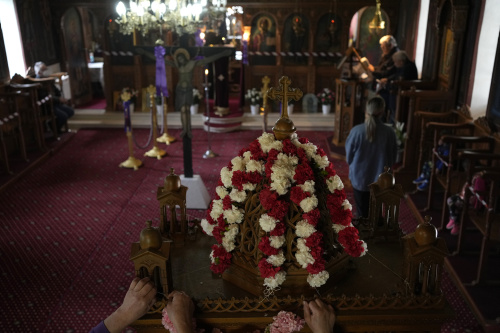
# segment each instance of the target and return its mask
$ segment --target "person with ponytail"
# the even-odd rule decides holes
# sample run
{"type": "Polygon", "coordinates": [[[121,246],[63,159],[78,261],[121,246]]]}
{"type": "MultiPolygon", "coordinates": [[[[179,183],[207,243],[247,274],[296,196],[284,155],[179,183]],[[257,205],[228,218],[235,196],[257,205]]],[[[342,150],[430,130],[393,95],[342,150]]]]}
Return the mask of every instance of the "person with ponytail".
{"type": "Polygon", "coordinates": [[[385,101],[381,96],[376,96],[367,101],[366,107],[364,123],[354,126],[347,137],[345,146],[346,152],[346,160],[349,165],[349,178],[352,184],[357,211],[357,217],[368,217],[370,196],[369,185],[377,181],[379,176],[384,170],[385,166],[391,168],[396,160],[398,146],[395,133],[392,127],[385,125],[382,121],[385,109],[385,101]]]}

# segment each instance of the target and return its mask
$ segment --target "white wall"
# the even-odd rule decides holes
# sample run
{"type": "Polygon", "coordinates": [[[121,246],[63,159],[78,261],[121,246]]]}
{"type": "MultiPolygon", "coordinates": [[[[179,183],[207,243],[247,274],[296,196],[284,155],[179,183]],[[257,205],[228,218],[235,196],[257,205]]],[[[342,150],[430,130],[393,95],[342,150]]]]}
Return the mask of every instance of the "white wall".
{"type": "Polygon", "coordinates": [[[10,75],[12,77],[15,73],[25,76],[26,66],[24,59],[23,48],[22,46],[20,32],[15,7],[14,0],[0,0],[0,22],[1,22],[7,57],[10,75]]]}
{"type": "Polygon", "coordinates": [[[486,0],[482,28],[481,26],[476,65],[476,69],[473,86],[471,105],[471,114],[474,119],[485,115],[489,97],[492,74],[500,29],[500,2],[497,0],[486,0]]]}

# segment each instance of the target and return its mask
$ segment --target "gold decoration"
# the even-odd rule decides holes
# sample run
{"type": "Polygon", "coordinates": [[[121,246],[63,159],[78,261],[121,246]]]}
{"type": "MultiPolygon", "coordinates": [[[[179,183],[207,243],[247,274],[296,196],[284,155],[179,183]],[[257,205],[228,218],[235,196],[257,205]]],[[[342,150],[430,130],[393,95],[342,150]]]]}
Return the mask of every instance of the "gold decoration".
{"type": "Polygon", "coordinates": [[[303,96],[303,92],[297,88],[290,88],[291,80],[287,76],[283,76],[279,81],[279,87],[277,88],[272,87],[267,91],[267,95],[274,100],[280,99],[282,106],[281,118],[276,122],[273,129],[276,139],[283,140],[291,137],[295,133],[296,129],[293,123],[288,116],[288,100],[291,99],[297,101],[303,96]]]}
{"type": "Polygon", "coordinates": [[[145,153],[144,155],[150,157],[154,157],[160,160],[168,153],[158,147],[157,132],[157,114],[154,101],[156,93],[156,86],[151,85],[146,89],[150,97],[150,108],[152,115],[153,125],[153,144],[154,144],[153,148],[145,153]]]}
{"type": "Polygon", "coordinates": [[[129,150],[129,156],[127,160],[121,163],[120,163],[119,167],[129,168],[133,168],[134,170],[138,170],[138,169],[143,163],[139,160],[134,157],[132,134],[131,130],[130,132],[129,130],[126,135],[127,135],[129,150]]]}

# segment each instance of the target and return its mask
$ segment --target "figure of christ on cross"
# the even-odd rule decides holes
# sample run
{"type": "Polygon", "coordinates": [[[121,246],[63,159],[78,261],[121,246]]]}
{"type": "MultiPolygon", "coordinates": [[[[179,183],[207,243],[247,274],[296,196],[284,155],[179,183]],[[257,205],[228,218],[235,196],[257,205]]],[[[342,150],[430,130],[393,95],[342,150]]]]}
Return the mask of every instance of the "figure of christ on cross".
{"type": "MultiPolygon", "coordinates": [[[[190,107],[193,102],[193,72],[195,67],[205,65],[223,57],[229,56],[234,52],[234,48],[221,47],[216,49],[223,49],[221,52],[201,59],[191,59],[190,55],[187,49],[183,48],[178,48],[173,55],[173,61],[165,58],[165,63],[170,66],[178,69],[179,75],[179,80],[176,86],[175,103],[175,111],[181,111],[182,130],[181,135],[183,139],[184,171],[185,178],[193,178],[192,158],[192,154],[191,137],[192,139],[191,126],[190,107]]],[[[152,59],[156,60],[155,55],[140,48],[136,48],[137,53],[147,56],[152,59]]]]}

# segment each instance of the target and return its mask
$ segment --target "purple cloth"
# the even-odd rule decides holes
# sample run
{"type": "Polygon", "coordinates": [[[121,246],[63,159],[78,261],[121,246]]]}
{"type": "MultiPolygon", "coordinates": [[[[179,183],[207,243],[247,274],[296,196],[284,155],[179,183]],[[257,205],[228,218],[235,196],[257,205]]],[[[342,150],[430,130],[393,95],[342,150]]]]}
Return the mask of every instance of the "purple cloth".
{"type": "Polygon", "coordinates": [[[164,97],[169,97],[167,86],[167,81],[165,67],[164,57],[166,52],[164,46],[155,46],[156,68],[156,84],[157,96],[161,96],[162,92],[164,97]]]}
{"type": "MultiPolygon", "coordinates": [[[[201,31],[202,30],[198,29],[197,30],[194,35],[195,35],[195,46],[198,47],[202,47],[204,46],[204,42],[201,38],[200,35],[201,31]]],[[[204,58],[203,56],[199,55],[195,57],[195,60],[199,60],[204,58]]]]}
{"type": "Polygon", "coordinates": [[[124,126],[125,132],[127,132],[131,131],[131,127],[130,110],[130,106],[131,102],[130,100],[128,101],[123,102],[124,112],[125,125],[124,126]]]}
{"type": "Polygon", "coordinates": [[[92,329],[89,333],[110,333],[106,326],[105,326],[103,321],[101,321],[98,325],[93,328],[92,329]]]}

